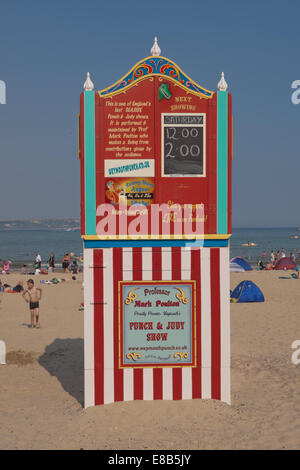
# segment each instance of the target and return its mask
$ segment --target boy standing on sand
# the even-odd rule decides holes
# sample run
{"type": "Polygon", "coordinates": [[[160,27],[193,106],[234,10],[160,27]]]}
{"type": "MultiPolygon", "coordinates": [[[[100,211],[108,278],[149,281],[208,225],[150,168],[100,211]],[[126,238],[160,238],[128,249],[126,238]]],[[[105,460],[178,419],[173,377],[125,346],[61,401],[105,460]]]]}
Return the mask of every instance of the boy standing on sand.
{"type": "Polygon", "coordinates": [[[31,313],[31,328],[34,328],[34,317],[35,315],[36,323],[36,327],[40,329],[39,316],[39,301],[41,300],[42,294],[42,290],[43,289],[34,287],[34,282],[31,278],[27,282],[28,289],[24,291],[22,295],[24,298],[26,302],[30,304],[29,306],[31,313]],[[29,299],[25,297],[27,293],[29,295],[29,299]]]}

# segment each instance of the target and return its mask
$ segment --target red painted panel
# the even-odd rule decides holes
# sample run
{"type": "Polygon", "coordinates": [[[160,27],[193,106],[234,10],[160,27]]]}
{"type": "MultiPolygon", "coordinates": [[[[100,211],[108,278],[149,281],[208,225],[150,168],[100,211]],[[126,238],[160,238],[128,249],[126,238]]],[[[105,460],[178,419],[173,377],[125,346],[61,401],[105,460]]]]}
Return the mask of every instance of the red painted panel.
{"type": "MultiPolygon", "coordinates": [[[[172,372],[173,378],[173,400],[182,400],[182,368],[173,368],[172,372]]],[[[172,280],[177,280],[181,279],[181,249],[176,247],[172,249],[172,280]]]]}
{"type": "MultiPolygon", "coordinates": [[[[133,248],[133,281],[138,280],[142,280],[142,248],[133,248]]],[[[143,400],[143,369],[134,369],[134,400],[143,400]]]]}
{"type": "Polygon", "coordinates": [[[103,311],[103,250],[99,249],[100,250],[94,250],[94,323],[94,354],[95,376],[95,404],[104,404],[104,347],[103,338],[104,334],[103,311]]]}
{"type": "MultiPolygon", "coordinates": [[[[152,278],[158,281],[162,279],[162,259],[161,246],[156,248],[152,248],[152,278]]],[[[161,400],[163,397],[163,377],[161,368],[153,368],[153,400],[161,400]]]]}
{"type": "Polygon", "coordinates": [[[163,99],[159,102],[156,98],[156,112],[155,116],[156,132],[156,147],[157,151],[156,158],[156,174],[157,202],[160,204],[164,203],[169,204],[173,203],[186,204],[204,204],[207,217],[204,229],[204,233],[217,233],[212,231],[216,224],[210,222],[211,215],[215,219],[215,214],[212,209],[216,202],[216,190],[208,192],[211,187],[216,186],[216,107],[212,108],[212,99],[204,99],[186,92],[185,90],[175,85],[171,80],[156,78],[156,90],[163,83],[167,83],[172,96],[169,100],[163,99]],[[199,114],[204,113],[206,117],[206,177],[162,177],[162,130],[161,117],[162,113],[170,114],[173,113],[183,114],[188,113],[199,114]]]}
{"type": "Polygon", "coordinates": [[[113,341],[114,349],[114,396],[116,402],[124,400],[124,390],[123,373],[123,369],[119,369],[119,314],[118,309],[119,305],[118,286],[118,281],[123,279],[123,271],[122,252],[122,248],[114,248],[113,253],[113,261],[114,283],[114,313],[113,311],[114,319],[114,331],[113,333],[114,337],[113,341]]]}
{"type": "Polygon", "coordinates": [[[201,314],[201,253],[200,249],[191,249],[191,279],[196,280],[196,358],[197,356],[196,368],[193,368],[192,373],[192,398],[195,399],[201,398],[201,383],[202,385],[201,376],[201,314]]]}
{"type": "MultiPolygon", "coordinates": [[[[205,220],[204,233],[211,234],[216,233],[217,199],[217,117],[216,94],[210,99],[205,99],[187,92],[167,78],[151,77],[140,82],[125,92],[108,98],[100,98],[99,94],[95,93],[96,159],[96,206],[105,203],[116,204],[124,191],[128,203],[136,203],[140,199],[136,199],[139,189],[142,194],[142,202],[150,207],[151,203],[166,204],[179,203],[183,209],[183,204],[204,204],[204,211],[205,220]],[[205,177],[166,177],[162,175],[162,113],[171,115],[200,114],[205,115],[205,177]],[[127,165],[136,162],[140,165],[147,161],[151,160],[150,164],[152,170],[154,160],[155,176],[139,169],[135,171],[123,169],[127,165]],[[163,98],[159,100],[159,87],[163,84],[168,84],[171,95],[170,99],[163,98]],[[136,192],[129,190],[131,183],[137,187],[136,192]],[[147,191],[147,184],[152,185],[152,189],[147,191]]],[[[96,216],[96,223],[100,221],[102,217],[96,216]]],[[[150,218],[148,233],[151,233],[150,218]]]]}

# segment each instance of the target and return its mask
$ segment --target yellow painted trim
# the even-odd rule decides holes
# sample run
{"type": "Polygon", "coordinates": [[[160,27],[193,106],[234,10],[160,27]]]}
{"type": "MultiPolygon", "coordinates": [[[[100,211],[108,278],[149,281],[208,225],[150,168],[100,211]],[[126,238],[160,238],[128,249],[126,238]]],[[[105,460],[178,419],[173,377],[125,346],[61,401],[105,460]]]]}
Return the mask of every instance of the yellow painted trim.
{"type": "Polygon", "coordinates": [[[192,83],[213,95],[209,97],[199,92],[193,91],[182,85],[175,80],[171,77],[164,75],[156,73],[149,74],[137,79],[132,83],[128,85],[121,90],[116,91],[108,94],[102,97],[102,93],[111,88],[118,85],[122,80],[126,78],[129,74],[146,60],[154,58],[152,56],[148,56],[137,63],[121,78],[113,84],[97,92],[102,99],[109,98],[117,94],[124,93],[130,88],[137,85],[140,81],[156,76],[164,78],[162,79],[167,79],[174,83],[183,89],[188,93],[193,94],[199,97],[209,99],[213,97],[214,92],[203,87],[189,77],[176,63],[165,57],[161,56],[157,57],[169,61],[169,63],[173,65],[192,83]]]}
{"type": "Polygon", "coordinates": [[[186,239],[193,240],[199,240],[203,239],[207,240],[214,239],[229,239],[231,236],[231,234],[204,234],[200,235],[181,235],[183,236],[175,235],[140,235],[138,238],[134,235],[113,235],[115,236],[107,235],[82,235],[81,238],[85,240],[145,240],[182,240],[186,239]]]}

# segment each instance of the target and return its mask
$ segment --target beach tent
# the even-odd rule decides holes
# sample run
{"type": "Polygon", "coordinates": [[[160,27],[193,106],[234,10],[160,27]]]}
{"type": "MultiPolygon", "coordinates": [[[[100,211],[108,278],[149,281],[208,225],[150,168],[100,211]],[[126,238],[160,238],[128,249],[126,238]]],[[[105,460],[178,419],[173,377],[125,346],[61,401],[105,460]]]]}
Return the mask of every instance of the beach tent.
{"type": "Polygon", "coordinates": [[[289,258],[287,257],[286,257],[279,259],[276,263],[274,269],[279,270],[283,270],[294,269],[296,268],[296,264],[289,258]]]}
{"type": "Polygon", "coordinates": [[[246,271],[254,270],[253,269],[250,265],[244,258],[238,256],[232,259],[231,258],[231,262],[237,263],[239,265],[246,271]]]}
{"type": "Polygon", "coordinates": [[[231,301],[236,302],[264,302],[264,296],[258,286],[251,281],[247,280],[240,282],[236,288],[233,291],[231,295],[231,301]]]}
{"type": "Polygon", "coordinates": [[[237,263],[233,262],[230,262],[230,272],[245,272],[245,269],[237,263]]]}

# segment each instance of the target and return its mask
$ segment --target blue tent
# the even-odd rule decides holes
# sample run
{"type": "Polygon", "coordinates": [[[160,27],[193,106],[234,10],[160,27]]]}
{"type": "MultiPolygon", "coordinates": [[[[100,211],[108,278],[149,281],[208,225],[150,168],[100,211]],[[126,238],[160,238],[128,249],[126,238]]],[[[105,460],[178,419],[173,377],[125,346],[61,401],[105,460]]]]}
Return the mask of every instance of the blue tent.
{"type": "Polygon", "coordinates": [[[247,280],[240,282],[236,288],[234,290],[231,295],[231,300],[234,302],[264,302],[264,296],[258,286],[251,281],[247,280]]]}
{"type": "Polygon", "coordinates": [[[230,261],[239,264],[244,270],[249,271],[253,270],[253,269],[250,265],[244,258],[238,256],[234,258],[230,261]]]}

